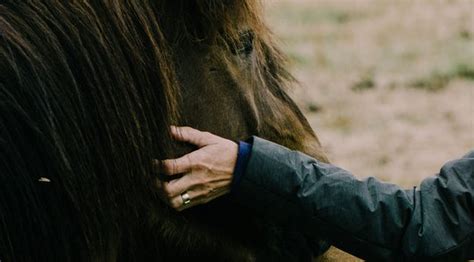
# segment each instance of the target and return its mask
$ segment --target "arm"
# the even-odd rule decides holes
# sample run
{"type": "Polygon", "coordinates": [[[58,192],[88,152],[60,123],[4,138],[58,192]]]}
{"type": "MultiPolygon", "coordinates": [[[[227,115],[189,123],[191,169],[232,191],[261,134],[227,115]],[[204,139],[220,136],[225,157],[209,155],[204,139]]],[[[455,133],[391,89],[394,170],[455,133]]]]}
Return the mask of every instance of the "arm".
{"type": "MultiPolygon", "coordinates": [[[[369,260],[422,260],[427,259],[460,260],[474,257],[474,152],[458,160],[450,162],[444,166],[438,176],[424,180],[419,190],[404,190],[397,186],[380,182],[374,178],[359,180],[348,172],[335,166],[323,163],[303,154],[255,137],[246,170],[232,187],[233,199],[271,219],[283,223],[292,223],[308,235],[319,235],[333,241],[334,245],[353,254],[369,260]]],[[[179,159],[164,161],[165,173],[169,175],[185,173],[183,177],[169,183],[160,183],[160,190],[166,194],[165,200],[179,210],[198,204],[202,204],[230,191],[238,149],[237,144],[221,138],[189,128],[173,130],[176,139],[197,144],[201,148],[179,159]],[[191,205],[183,205],[182,193],[189,193],[192,197],[191,205]]]]}
{"type": "Polygon", "coordinates": [[[381,259],[388,260],[442,258],[453,260],[472,258],[474,254],[474,152],[458,160],[450,162],[443,167],[439,175],[424,180],[418,190],[404,190],[395,185],[383,183],[374,178],[359,180],[348,172],[335,166],[319,162],[301,153],[290,150],[259,138],[255,137],[246,172],[234,192],[235,200],[283,223],[291,223],[301,226],[301,230],[310,234],[318,234],[332,241],[335,246],[366,259],[381,259]]]}

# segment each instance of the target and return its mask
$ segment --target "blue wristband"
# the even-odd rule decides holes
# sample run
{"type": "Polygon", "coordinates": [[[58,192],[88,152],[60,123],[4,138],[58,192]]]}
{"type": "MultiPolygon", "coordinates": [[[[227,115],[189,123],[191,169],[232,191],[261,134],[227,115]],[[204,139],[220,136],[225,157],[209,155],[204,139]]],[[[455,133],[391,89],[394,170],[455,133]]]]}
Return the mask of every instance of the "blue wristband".
{"type": "Polygon", "coordinates": [[[247,142],[239,141],[239,146],[237,159],[236,164],[233,175],[233,178],[231,186],[231,191],[235,191],[244,174],[245,174],[245,170],[249,160],[252,148],[252,144],[247,142]]]}

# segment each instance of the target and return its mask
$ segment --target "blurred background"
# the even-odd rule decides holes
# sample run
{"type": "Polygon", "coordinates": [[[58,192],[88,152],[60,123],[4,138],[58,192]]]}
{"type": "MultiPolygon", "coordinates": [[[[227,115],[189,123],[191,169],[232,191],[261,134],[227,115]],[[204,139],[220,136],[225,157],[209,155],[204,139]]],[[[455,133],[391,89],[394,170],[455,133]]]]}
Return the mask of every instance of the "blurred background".
{"type": "Polygon", "coordinates": [[[457,158],[474,148],[474,0],[421,0],[417,1],[401,0],[397,1],[371,0],[267,0],[266,5],[267,20],[285,52],[290,58],[291,70],[301,85],[290,91],[318,135],[332,162],[353,172],[360,177],[372,176],[407,187],[417,186],[422,179],[438,172],[440,167],[450,159],[457,158]]]}

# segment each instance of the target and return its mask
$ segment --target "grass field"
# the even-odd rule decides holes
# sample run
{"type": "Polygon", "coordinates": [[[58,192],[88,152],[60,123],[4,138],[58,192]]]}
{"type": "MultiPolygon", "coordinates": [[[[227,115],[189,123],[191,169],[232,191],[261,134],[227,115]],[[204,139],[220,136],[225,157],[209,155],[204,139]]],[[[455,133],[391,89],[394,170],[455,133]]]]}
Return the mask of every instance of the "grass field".
{"type": "Polygon", "coordinates": [[[424,177],[435,174],[446,161],[460,156],[474,147],[474,1],[468,0],[421,0],[417,1],[351,0],[268,0],[266,11],[268,22],[290,59],[292,71],[301,84],[291,92],[318,135],[333,162],[353,172],[360,177],[375,176],[385,181],[397,183],[407,187],[417,185],[424,177]]]}

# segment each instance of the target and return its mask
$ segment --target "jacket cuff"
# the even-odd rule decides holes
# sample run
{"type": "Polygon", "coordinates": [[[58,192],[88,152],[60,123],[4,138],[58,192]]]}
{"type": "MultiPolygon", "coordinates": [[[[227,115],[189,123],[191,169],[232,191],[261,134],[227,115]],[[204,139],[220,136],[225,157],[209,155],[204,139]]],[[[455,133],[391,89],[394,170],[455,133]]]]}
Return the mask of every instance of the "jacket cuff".
{"type": "Polygon", "coordinates": [[[239,146],[237,159],[235,168],[234,170],[233,177],[231,185],[231,191],[235,191],[240,183],[241,180],[244,175],[250,156],[252,148],[252,146],[251,141],[247,142],[239,141],[239,146]]]}
{"type": "Polygon", "coordinates": [[[238,182],[238,189],[233,191],[233,201],[250,208],[263,216],[271,216],[272,220],[278,223],[286,224],[298,217],[303,208],[296,206],[297,201],[292,201],[290,197],[295,195],[290,192],[280,191],[291,188],[291,184],[297,186],[302,182],[297,180],[299,176],[292,176],[287,174],[292,172],[292,166],[287,165],[287,160],[292,157],[291,151],[279,145],[254,136],[252,137],[253,143],[246,168],[238,182]],[[275,212],[277,206],[281,206],[285,208],[285,212],[275,212]],[[285,180],[285,184],[289,186],[283,188],[278,183],[285,180]],[[245,170],[251,171],[253,172],[245,172],[245,170]],[[285,203],[279,202],[284,201],[285,203]]]}

